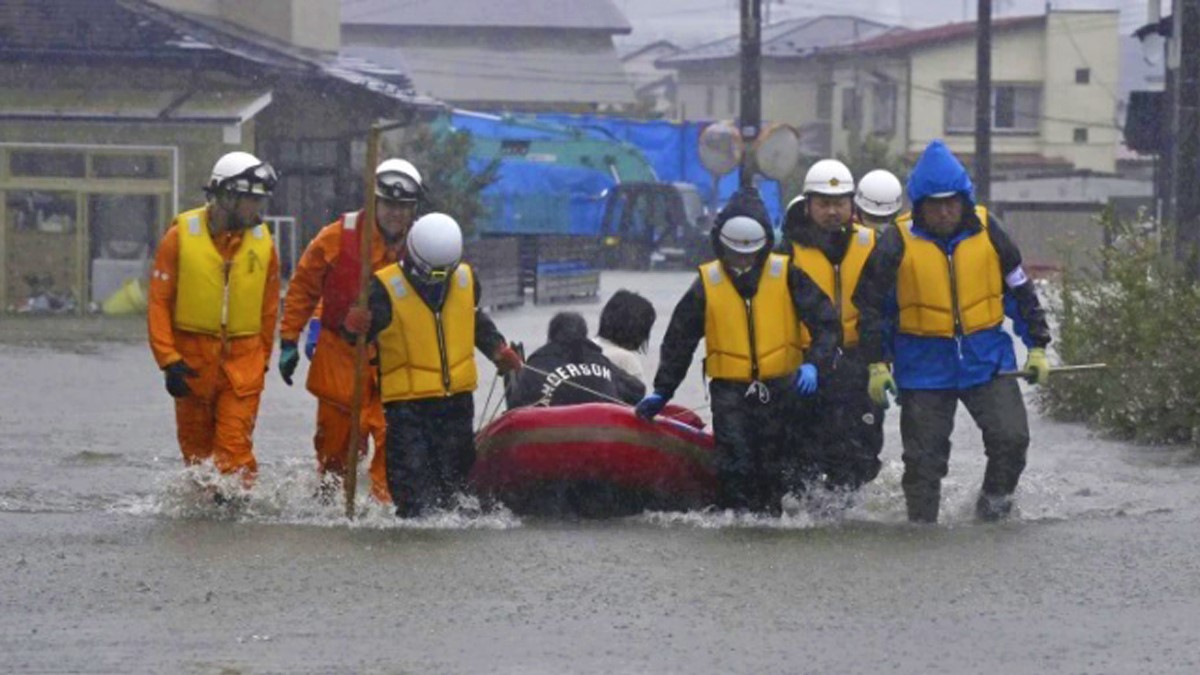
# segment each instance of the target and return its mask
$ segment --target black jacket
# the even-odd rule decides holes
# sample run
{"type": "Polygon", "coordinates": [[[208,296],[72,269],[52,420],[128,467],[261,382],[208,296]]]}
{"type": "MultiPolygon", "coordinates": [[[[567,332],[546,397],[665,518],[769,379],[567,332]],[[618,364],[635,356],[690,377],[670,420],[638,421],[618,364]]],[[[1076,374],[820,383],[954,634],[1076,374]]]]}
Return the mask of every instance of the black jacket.
{"type": "MultiPolygon", "coordinates": [[[[698,277],[676,306],[662,343],[659,367],[654,380],[654,390],[671,398],[687,373],[696,348],[705,333],[706,300],[703,280],[698,277]]],[[[788,285],[793,304],[798,315],[813,336],[813,342],[804,360],[818,367],[819,371],[826,372],[831,365],[841,338],[841,326],[836,312],[827,296],[806,273],[789,266],[788,285]]],[[[751,298],[756,294],[763,263],[761,261],[752,271],[733,279],[734,286],[743,298],[751,298]]],[[[745,317],[730,317],[729,320],[745,321],[745,317]]]]}
{"type": "Polygon", "coordinates": [[[599,346],[587,339],[565,343],[551,342],[540,348],[527,358],[525,367],[517,374],[509,400],[509,407],[536,405],[556,406],[595,402],[612,402],[616,398],[631,404],[640,400],[645,393],[644,384],[616,366],[604,356],[599,346]]]}

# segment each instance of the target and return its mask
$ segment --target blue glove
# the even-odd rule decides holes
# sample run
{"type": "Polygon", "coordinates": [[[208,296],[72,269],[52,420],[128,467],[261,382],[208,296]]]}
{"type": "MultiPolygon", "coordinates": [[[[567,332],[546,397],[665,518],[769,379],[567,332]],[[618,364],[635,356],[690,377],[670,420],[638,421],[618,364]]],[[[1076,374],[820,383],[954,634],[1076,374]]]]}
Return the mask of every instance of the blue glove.
{"type": "Polygon", "coordinates": [[[663,410],[669,399],[665,396],[657,392],[654,392],[644,398],[636,405],[635,410],[636,415],[646,420],[651,420],[663,410]]]}
{"type": "Polygon", "coordinates": [[[315,352],[321,328],[321,320],[314,318],[309,321],[307,329],[305,347],[305,355],[311,361],[315,352]]]}
{"type": "Polygon", "coordinates": [[[279,369],[283,380],[288,386],[292,386],[292,378],[299,362],[299,355],[297,345],[295,341],[287,340],[282,340],[281,345],[279,361],[279,369]]]}
{"type": "Polygon", "coordinates": [[[796,384],[795,382],[797,392],[802,396],[809,396],[815,393],[818,389],[818,370],[814,364],[804,363],[797,373],[796,384]]]}

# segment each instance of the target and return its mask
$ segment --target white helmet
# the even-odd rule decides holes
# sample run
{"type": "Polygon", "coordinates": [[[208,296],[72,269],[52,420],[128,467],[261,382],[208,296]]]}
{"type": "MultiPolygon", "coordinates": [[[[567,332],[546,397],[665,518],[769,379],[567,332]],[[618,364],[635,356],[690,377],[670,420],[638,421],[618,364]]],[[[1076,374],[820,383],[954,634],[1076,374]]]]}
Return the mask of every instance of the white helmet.
{"type": "Polygon", "coordinates": [[[423,181],[419,172],[413,164],[403,159],[394,158],[385,160],[379,164],[375,172],[376,180],[375,193],[377,197],[387,200],[401,202],[417,201],[423,192],[423,181]]]}
{"type": "Polygon", "coordinates": [[[409,231],[407,237],[407,258],[421,277],[435,279],[444,278],[460,263],[463,251],[463,240],[461,228],[453,218],[443,213],[431,213],[418,218],[409,231]]]}
{"type": "Polygon", "coordinates": [[[853,194],[855,189],[853,177],[848,167],[840,161],[833,159],[822,159],[811,166],[804,179],[802,192],[806,194],[813,193],[835,196],[848,195],[853,194]]]}
{"type": "Polygon", "coordinates": [[[858,186],[854,201],[858,208],[862,211],[873,216],[882,217],[891,217],[901,210],[903,202],[903,188],[898,178],[887,170],[876,169],[863,176],[858,186]]]}
{"type": "Polygon", "coordinates": [[[734,216],[722,225],[719,236],[721,243],[727,248],[735,252],[745,254],[758,252],[767,242],[767,233],[763,225],[753,218],[746,216],[734,216]]]}
{"type": "Polygon", "coordinates": [[[235,151],[223,155],[214,165],[206,191],[211,194],[223,191],[231,191],[237,193],[270,196],[277,182],[277,176],[271,165],[246,152],[235,151]]]}

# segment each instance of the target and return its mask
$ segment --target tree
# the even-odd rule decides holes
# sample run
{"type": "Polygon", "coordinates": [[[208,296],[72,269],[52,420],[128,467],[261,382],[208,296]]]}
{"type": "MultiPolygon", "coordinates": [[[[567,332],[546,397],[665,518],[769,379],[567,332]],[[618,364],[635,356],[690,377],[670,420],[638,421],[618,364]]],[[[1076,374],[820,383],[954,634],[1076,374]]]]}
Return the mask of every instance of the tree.
{"type": "Polygon", "coordinates": [[[471,162],[471,133],[466,131],[433,130],[429,125],[419,125],[407,130],[396,139],[384,142],[384,156],[402,157],[412,162],[422,174],[428,198],[419,215],[430,212],[443,212],[455,218],[462,228],[464,236],[468,237],[474,234],[477,221],[487,213],[481,192],[498,179],[499,159],[485,163],[471,162]]]}

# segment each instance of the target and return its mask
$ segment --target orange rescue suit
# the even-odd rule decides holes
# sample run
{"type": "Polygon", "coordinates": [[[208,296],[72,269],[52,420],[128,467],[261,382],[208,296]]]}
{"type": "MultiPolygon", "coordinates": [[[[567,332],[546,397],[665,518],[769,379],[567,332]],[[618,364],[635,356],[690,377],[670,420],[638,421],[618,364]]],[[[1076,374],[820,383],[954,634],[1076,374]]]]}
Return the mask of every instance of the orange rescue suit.
{"type": "MultiPolygon", "coordinates": [[[[351,431],[349,413],[354,373],[354,348],[340,336],[340,326],[323,325],[305,383],[308,389],[318,400],[317,425],[314,441],[319,471],[342,474],[351,431]]],[[[304,251],[289,284],[280,331],[280,339],[298,341],[300,333],[323,299],[332,292],[344,293],[344,289],[331,289],[330,284],[341,261],[341,252],[347,242],[359,243],[356,234],[365,230],[361,212],[347,214],[322,229],[304,251]],[[347,233],[346,222],[351,223],[352,231],[347,233]]],[[[391,503],[387,487],[385,453],[386,426],[379,391],[376,367],[366,369],[366,390],[360,419],[363,448],[369,435],[376,449],[370,467],[372,494],[381,501],[391,503]]],[[[377,227],[372,227],[371,259],[373,271],[395,263],[397,258],[387,245],[377,227]]],[[[357,250],[350,257],[357,262],[357,250]]],[[[373,349],[368,356],[375,361],[373,349]]]]}
{"type": "MultiPolygon", "coordinates": [[[[208,206],[178,214],[159,244],[151,277],[147,319],[150,347],[160,369],[181,360],[199,374],[187,379],[191,394],[175,400],[177,435],[184,461],[191,466],[211,459],[221,473],[241,472],[249,480],[257,471],[252,439],[266,369],[273,344],[280,288],[278,259],[272,246],[263,262],[261,238],[266,237],[264,225],[241,232],[210,233],[208,206]],[[262,301],[253,303],[259,314],[252,323],[257,329],[256,334],[237,329],[211,331],[208,327],[194,326],[192,330],[181,328],[175,317],[205,316],[207,309],[176,304],[190,298],[209,298],[203,287],[221,278],[229,279],[229,297],[245,299],[244,287],[262,288],[262,301]],[[199,245],[208,253],[189,258],[189,265],[180,265],[185,236],[194,238],[185,245],[194,251],[199,245]],[[213,271],[192,263],[209,256],[219,267],[213,271]]],[[[244,304],[235,313],[240,316],[239,323],[246,324],[246,312],[244,304]]]]}

